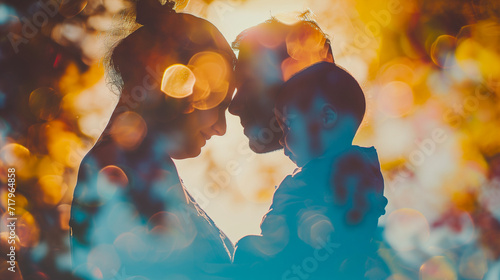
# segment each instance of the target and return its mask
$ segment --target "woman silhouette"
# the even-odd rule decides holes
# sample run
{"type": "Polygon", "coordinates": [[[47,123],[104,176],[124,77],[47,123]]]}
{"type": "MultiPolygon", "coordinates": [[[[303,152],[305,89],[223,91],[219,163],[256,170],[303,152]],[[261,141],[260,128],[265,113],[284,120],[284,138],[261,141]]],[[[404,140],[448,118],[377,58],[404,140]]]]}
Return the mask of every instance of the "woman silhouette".
{"type": "Polygon", "coordinates": [[[120,99],[103,134],[81,163],[71,211],[71,246],[74,275],[80,279],[126,279],[132,276],[142,276],[138,279],[211,279],[211,265],[229,264],[234,246],[198,205],[183,186],[172,159],[182,159],[197,156],[207,140],[214,135],[224,135],[226,128],[225,115],[233,90],[233,69],[236,58],[229,45],[217,28],[205,20],[188,14],[177,13],[173,10],[174,4],[169,2],[163,5],[157,0],[139,0],[137,4],[137,23],[143,25],[121,41],[113,50],[109,64],[120,82],[115,84],[121,88],[120,99]]]}

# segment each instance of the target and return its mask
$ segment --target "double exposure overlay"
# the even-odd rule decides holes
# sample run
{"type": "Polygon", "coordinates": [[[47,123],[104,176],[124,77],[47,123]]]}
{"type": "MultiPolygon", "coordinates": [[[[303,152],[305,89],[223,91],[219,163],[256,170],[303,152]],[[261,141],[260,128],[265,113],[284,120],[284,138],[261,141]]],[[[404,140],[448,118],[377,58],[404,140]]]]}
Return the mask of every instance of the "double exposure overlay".
{"type": "Polygon", "coordinates": [[[0,3],[0,279],[391,279],[500,279],[500,4],[493,0],[409,0],[342,1],[338,0],[87,0],[5,0],[0,3]]]}

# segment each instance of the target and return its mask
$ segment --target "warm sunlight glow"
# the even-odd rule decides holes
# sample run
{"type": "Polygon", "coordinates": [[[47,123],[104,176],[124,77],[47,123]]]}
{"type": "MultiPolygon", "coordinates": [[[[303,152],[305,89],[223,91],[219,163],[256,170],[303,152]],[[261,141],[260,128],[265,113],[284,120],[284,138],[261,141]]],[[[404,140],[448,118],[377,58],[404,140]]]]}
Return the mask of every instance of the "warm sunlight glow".
{"type": "Polygon", "coordinates": [[[195,85],[196,79],[194,74],[191,69],[184,65],[180,64],[174,64],[167,68],[164,73],[161,85],[161,90],[167,95],[174,98],[183,98],[188,96],[193,93],[193,86],[195,85]]]}
{"type": "Polygon", "coordinates": [[[219,104],[226,97],[229,86],[229,75],[230,67],[226,60],[218,53],[207,51],[206,51],[195,54],[189,61],[189,66],[193,68],[194,75],[196,76],[196,83],[194,84],[193,107],[201,110],[205,110],[213,108],[219,104]]]}

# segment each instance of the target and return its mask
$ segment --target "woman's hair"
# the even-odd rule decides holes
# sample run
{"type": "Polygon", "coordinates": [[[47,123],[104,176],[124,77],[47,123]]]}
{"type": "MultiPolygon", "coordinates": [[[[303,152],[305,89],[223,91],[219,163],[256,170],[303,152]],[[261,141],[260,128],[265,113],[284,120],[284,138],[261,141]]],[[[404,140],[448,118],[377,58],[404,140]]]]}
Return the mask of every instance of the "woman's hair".
{"type": "Polygon", "coordinates": [[[192,56],[203,51],[210,51],[218,53],[225,58],[233,70],[236,59],[233,51],[219,30],[209,22],[201,18],[192,15],[181,13],[176,13],[174,9],[175,3],[168,1],[164,4],[157,0],[138,0],[136,8],[136,22],[142,26],[137,29],[118,43],[112,50],[111,56],[108,60],[108,74],[111,79],[112,86],[120,90],[120,101],[114,113],[124,112],[128,110],[137,111],[141,114],[157,114],[159,110],[164,113],[168,110],[172,115],[182,111],[189,98],[171,98],[166,102],[158,102],[166,97],[160,91],[161,80],[164,70],[173,64],[182,64],[187,65],[192,56]]]}

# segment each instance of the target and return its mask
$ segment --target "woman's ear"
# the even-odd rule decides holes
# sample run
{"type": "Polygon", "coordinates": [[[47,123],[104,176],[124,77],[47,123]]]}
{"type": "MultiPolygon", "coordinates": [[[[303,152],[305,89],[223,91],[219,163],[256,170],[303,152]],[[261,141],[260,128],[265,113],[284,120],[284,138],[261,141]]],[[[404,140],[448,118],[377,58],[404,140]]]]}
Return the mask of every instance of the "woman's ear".
{"type": "Polygon", "coordinates": [[[338,115],[335,109],[332,105],[328,104],[324,104],[321,108],[320,115],[321,113],[321,121],[324,128],[329,129],[333,128],[335,126],[338,119],[338,115]]]}

